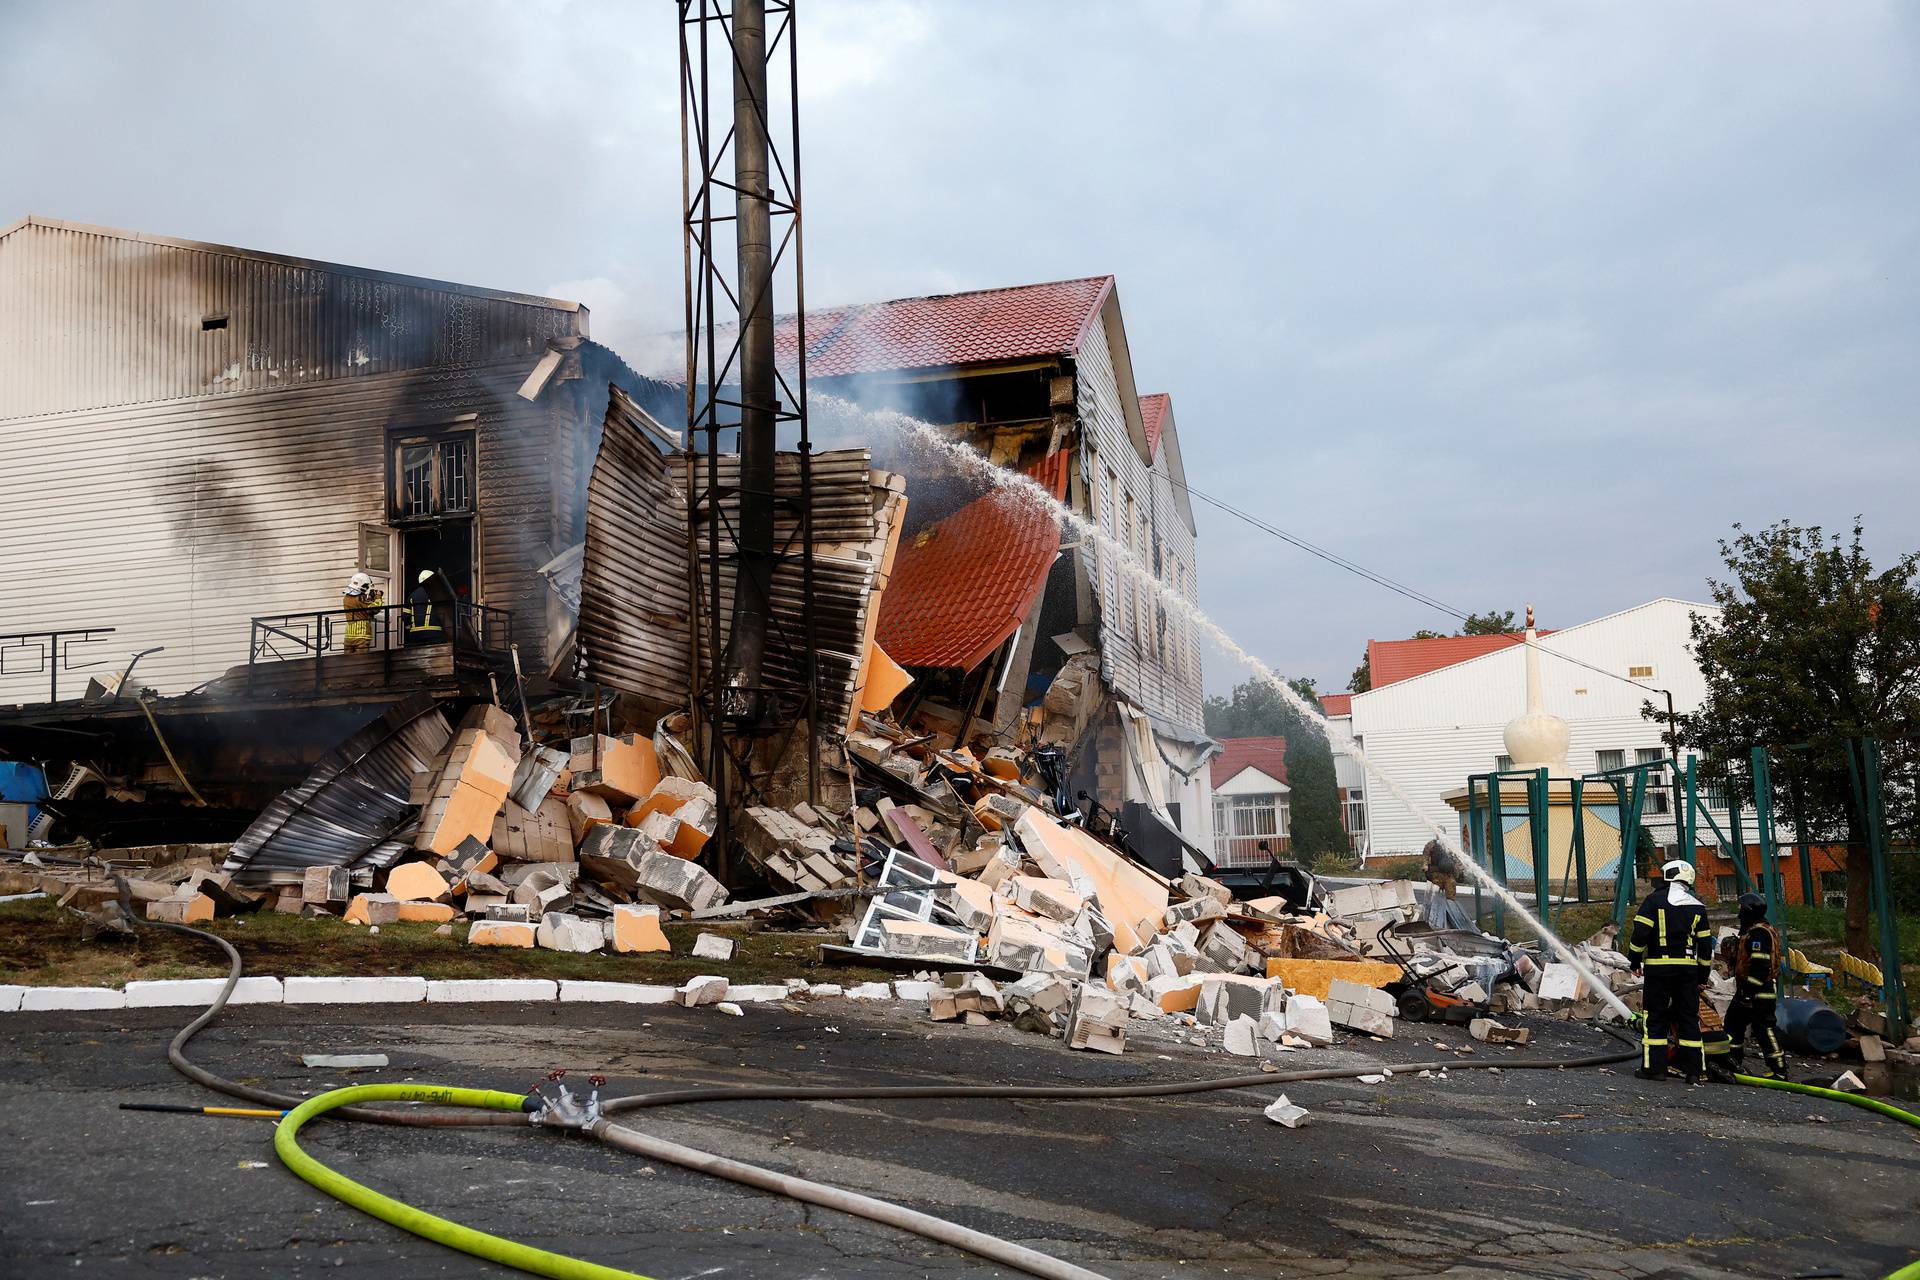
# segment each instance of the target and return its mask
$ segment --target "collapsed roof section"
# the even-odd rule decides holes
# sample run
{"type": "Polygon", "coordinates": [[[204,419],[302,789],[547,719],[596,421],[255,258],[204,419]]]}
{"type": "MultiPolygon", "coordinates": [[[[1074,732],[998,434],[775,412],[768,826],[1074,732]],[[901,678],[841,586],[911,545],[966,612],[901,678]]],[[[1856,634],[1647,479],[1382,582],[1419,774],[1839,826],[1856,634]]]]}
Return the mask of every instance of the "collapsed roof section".
{"type": "Polygon", "coordinates": [[[304,781],[275,799],[234,843],[224,867],[249,882],[264,882],[279,873],[298,873],[311,866],[387,865],[408,846],[391,843],[417,820],[419,810],[410,799],[414,776],[431,769],[453,734],[432,695],[417,694],[392,706],[320,759],[304,781]]]}
{"type": "MultiPolygon", "coordinates": [[[[1061,542],[1056,521],[1005,490],[996,490],[971,502],[903,544],[879,617],[878,645],[902,666],[972,669],[992,655],[1027,619],[1043,588],[1061,542]]],[[[1071,451],[1062,449],[1027,469],[1057,500],[1065,495],[1071,451]]]]}

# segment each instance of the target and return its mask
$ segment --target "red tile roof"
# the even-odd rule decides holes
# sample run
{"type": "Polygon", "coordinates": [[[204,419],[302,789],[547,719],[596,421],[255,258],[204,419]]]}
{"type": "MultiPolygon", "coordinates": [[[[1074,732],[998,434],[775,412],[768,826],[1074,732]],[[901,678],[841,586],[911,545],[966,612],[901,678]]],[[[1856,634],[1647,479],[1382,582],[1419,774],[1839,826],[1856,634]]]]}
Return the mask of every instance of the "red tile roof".
{"type": "Polygon", "coordinates": [[[1323,715],[1334,717],[1350,715],[1352,710],[1352,694],[1322,694],[1319,699],[1323,715]]]}
{"type": "MultiPolygon", "coordinates": [[[[1377,689],[1524,642],[1523,633],[1499,634],[1382,641],[1370,640],[1368,644],[1368,661],[1371,677],[1371,688],[1377,689]]],[[[1542,629],[1538,634],[1543,637],[1553,633],[1542,629]]]]}
{"type": "Polygon", "coordinates": [[[1145,431],[1149,457],[1157,455],[1165,419],[1170,406],[1170,396],[1164,392],[1140,396],[1139,403],[1145,431]]]}
{"type": "MultiPolygon", "coordinates": [[[[1113,286],[1112,275],[1038,284],[905,299],[807,312],[808,374],[814,379],[864,373],[987,363],[1072,353],[1090,329],[1113,286]]],[[[799,345],[794,315],[776,319],[777,359],[790,363],[799,345]]]]}
{"type": "MultiPolygon", "coordinates": [[[[876,639],[879,647],[902,666],[970,669],[986,659],[1023,623],[1042,589],[1059,548],[1059,530],[1052,518],[999,490],[971,502],[901,545],[881,606],[876,639]]],[[[1057,497],[1065,496],[1070,451],[1061,449],[1028,470],[1057,497]]]]}
{"type": "Polygon", "coordinates": [[[1253,767],[1284,784],[1288,782],[1285,759],[1287,740],[1278,736],[1264,736],[1222,740],[1222,753],[1209,762],[1212,786],[1221,786],[1248,767],[1253,767]]]}

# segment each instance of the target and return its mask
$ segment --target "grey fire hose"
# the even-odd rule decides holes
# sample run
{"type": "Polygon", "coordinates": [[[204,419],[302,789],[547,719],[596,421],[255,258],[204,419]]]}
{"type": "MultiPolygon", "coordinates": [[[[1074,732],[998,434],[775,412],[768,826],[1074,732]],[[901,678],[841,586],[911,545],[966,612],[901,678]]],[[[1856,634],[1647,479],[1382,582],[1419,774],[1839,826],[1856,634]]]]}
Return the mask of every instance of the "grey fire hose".
{"type": "MultiPolygon", "coordinates": [[[[587,1129],[609,1146],[893,1226],[1050,1280],[1101,1280],[1098,1274],[1009,1241],[891,1203],[676,1144],[601,1118],[587,1129]]],[[[705,1102],[972,1098],[1085,1100],[1158,1097],[1369,1075],[1373,1067],[1355,1067],[1250,1074],[1209,1079],[1112,1086],[882,1086],[848,1087],[714,1086],[655,1091],[602,1101],[601,1117],[633,1110],[705,1102]]],[[[168,1046],[168,1061],[185,1077],[221,1094],[295,1111],[313,1100],[241,1084],[197,1065],[184,1052],[189,1041],[222,1014],[244,969],[238,949],[215,933],[185,925],[142,919],[132,913],[128,888],[117,878],[128,917],[141,925],[175,931],[213,944],[229,957],[230,974],[209,1007],[177,1033],[168,1046]]],[[[497,1111],[337,1106],[326,1113],[358,1121],[417,1127],[526,1126],[526,1116],[497,1111]]],[[[1632,1048],[1569,1059],[1506,1059],[1499,1062],[1428,1061],[1397,1065],[1395,1072],[1497,1068],[1504,1070],[1578,1068],[1616,1064],[1638,1056],[1632,1048]]]]}

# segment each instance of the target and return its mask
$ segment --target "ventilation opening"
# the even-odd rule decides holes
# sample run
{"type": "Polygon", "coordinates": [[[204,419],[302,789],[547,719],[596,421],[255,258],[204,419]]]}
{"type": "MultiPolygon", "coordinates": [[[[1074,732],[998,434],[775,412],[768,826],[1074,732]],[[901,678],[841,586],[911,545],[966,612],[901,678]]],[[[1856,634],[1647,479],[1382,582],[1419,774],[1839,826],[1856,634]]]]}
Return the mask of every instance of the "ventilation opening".
{"type": "Polygon", "coordinates": [[[227,328],[229,319],[228,314],[222,314],[203,316],[202,327],[203,332],[208,331],[223,330],[227,328]]]}

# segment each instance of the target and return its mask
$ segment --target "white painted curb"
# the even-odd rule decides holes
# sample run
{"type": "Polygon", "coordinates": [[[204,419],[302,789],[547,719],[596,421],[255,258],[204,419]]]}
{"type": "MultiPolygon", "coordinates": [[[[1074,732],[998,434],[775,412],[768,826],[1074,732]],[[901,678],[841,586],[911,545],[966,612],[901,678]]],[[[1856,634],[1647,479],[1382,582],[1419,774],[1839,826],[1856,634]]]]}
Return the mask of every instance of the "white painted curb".
{"type": "MultiPolygon", "coordinates": [[[[422,977],[297,977],[246,976],[239,981],[230,1004],[352,1005],[398,1003],[474,1003],[519,1002],[678,1004],[678,990],[671,986],[588,980],[509,979],[429,980],[422,977]]],[[[124,988],[0,985],[0,1013],[99,1010],[206,1006],[216,996],[225,979],[135,980],[124,988]]],[[[724,999],[735,1004],[840,998],[869,1001],[925,1002],[937,984],[924,981],[861,984],[849,989],[836,984],[809,984],[796,980],[781,984],[729,984],[724,999]]]]}
{"type": "MultiPolygon", "coordinates": [[[[191,1006],[205,1006],[211,1003],[225,983],[225,979],[208,978],[204,979],[129,981],[125,987],[125,1007],[134,1008],[191,1006]]],[[[229,1004],[276,1004],[284,1002],[282,979],[263,976],[243,976],[236,985],[229,1004]]]]}
{"type": "Polygon", "coordinates": [[[558,984],[555,980],[533,979],[477,979],[473,980],[428,980],[426,998],[429,1003],[470,1003],[508,1001],[541,1002],[558,1000],[558,984]]]}

